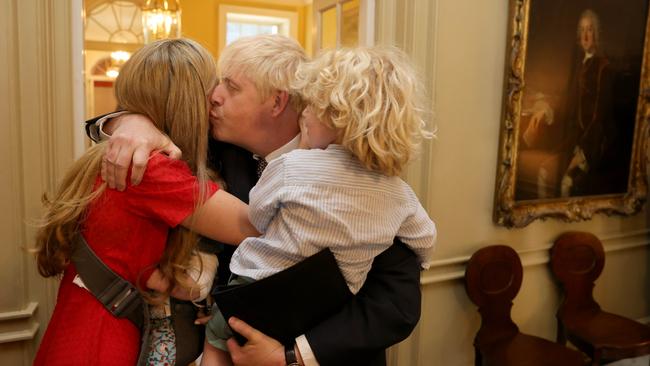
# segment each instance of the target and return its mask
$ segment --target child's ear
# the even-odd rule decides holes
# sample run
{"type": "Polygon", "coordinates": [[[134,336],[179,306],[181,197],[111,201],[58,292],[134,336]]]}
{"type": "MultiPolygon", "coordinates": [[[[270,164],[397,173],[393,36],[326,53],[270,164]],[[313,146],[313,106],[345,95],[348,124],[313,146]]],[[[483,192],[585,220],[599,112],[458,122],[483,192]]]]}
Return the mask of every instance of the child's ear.
{"type": "Polygon", "coordinates": [[[272,114],[275,118],[282,113],[286,108],[288,104],[289,100],[289,95],[287,91],[277,90],[274,94],[274,101],[272,110],[272,114]]]}

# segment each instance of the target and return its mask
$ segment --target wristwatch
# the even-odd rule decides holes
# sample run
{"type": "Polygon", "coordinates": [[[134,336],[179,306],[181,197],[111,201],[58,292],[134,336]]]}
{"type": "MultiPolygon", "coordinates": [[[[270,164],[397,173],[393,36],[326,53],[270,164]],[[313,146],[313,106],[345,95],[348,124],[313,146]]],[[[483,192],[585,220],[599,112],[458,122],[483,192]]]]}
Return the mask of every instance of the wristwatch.
{"type": "Polygon", "coordinates": [[[294,347],[295,347],[295,343],[289,345],[285,345],[285,357],[286,365],[289,366],[301,366],[297,359],[296,353],[294,347]]]}

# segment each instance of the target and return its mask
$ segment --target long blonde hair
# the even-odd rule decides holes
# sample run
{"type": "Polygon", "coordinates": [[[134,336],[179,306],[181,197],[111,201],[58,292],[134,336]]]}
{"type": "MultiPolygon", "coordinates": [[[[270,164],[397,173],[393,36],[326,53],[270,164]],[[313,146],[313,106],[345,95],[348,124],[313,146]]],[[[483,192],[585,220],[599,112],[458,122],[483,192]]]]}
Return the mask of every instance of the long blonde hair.
{"type": "Polygon", "coordinates": [[[351,152],[368,169],[392,176],[399,175],[418,149],[422,138],[429,138],[434,135],[425,129],[425,110],[423,100],[423,88],[414,69],[403,52],[394,47],[379,47],[367,48],[360,47],[326,51],[312,61],[299,66],[292,89],[302,95],[304,102],[309,105],[322,122],[335,129],[339,135],[339,143],[351,152]]]}
{"type": "MultiPolygon", "coordinates": [[[[195,42],[187,39],[174,39],[154,42],[137,51],[122,68],[115,84],[115,95],[120,109],[146,116],[182,150],[182,157],[199,181],[197,204],[205,199],[208,174],[206,166],[209,123],[208,106],[208,97],[216,83],[216,67],[212,56],[202,47],[195,42]]],[[[51,200],[44,197],[46,212],[44,222],[36,236],[38,273],[46,277],[60,275],[70,261],[75,238],[83,224],[88,204],[103,193],[107,183],[94,187],[101,168],[101,161],[105,147],[103,142],[86,152],[67,172],[51,200]]],[[[170,231],[164,255],[158,266],[172,284],[182,283],[183,272],[196,245],[196,235],[186,229],[179,227],[170,231]]]]}

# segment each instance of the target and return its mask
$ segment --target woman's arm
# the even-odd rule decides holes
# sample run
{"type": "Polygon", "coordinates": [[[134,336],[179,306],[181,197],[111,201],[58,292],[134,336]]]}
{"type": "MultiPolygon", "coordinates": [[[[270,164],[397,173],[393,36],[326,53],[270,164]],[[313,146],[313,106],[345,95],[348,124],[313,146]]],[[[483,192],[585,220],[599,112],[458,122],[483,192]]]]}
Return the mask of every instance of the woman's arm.
{"type": "Polygon", "coordinates": [[[237,245],[247,237],[259,236],[260,234],[251,223],[248,217],[248,206],[237,198],[223,190],[218,190],[202,205],[197,208],[192,214],[182,221],[181,225],[211,239],[215,240],[228,244],[237,245]]]}

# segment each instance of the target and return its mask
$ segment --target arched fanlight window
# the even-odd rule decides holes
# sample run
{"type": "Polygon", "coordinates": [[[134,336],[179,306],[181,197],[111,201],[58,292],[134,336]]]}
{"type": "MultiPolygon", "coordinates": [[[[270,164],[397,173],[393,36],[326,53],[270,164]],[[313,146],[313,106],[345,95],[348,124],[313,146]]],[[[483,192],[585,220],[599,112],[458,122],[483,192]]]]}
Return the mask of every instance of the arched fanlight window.
{"type": "Polygon", "coordinates": [[[86,15],[85,34],[86,43],[92,43],[96,42],[114,44],[144,44],[144,39],[142,25],[142,16],[140,6],[137,2],[122,0],[115,0],[102,3],[87,11],[86,15]]]}

